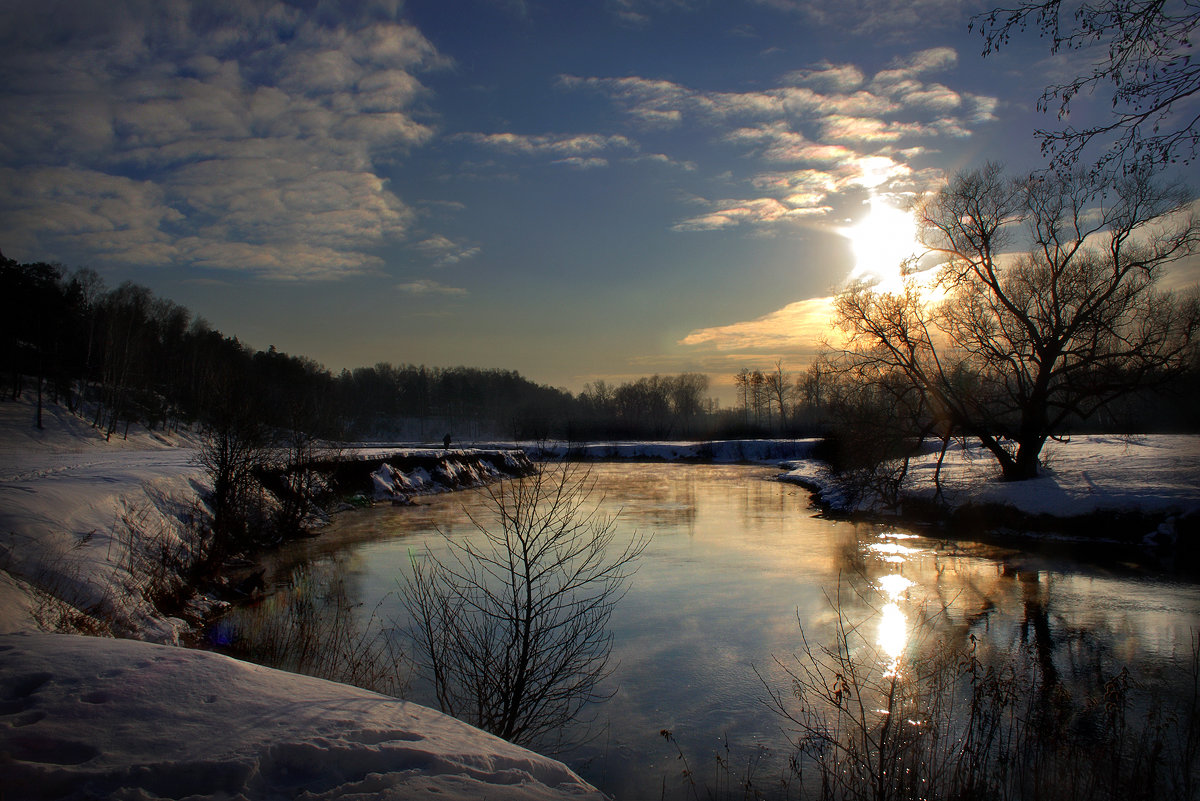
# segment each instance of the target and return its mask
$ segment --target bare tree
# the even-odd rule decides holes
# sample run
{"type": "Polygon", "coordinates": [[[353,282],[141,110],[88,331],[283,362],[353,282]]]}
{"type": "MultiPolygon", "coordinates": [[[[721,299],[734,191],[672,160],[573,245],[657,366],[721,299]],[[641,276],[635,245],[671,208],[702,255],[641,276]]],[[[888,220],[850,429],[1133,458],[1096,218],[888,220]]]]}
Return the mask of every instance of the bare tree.
{"type": "Polygon", "coordinates": [[[262,425],[246,411],[227,411],[217,417],[205,433],[196,457],[198,463],[207,473],[213,485],[209,501],[213,519],[214,551],[211,558],[218,560],[251,544],[252,539],[261,534],[261,486],[255,473],[268,464],[270,453],[266,434],[262,425]]]}
{"type": "Polygon", "coordinates": [[[792,394],[793,387],[790,379],[782,368],[782,360],[777,359],[775,363],[775,371],[765,374],[766,389],[779,414],[780,428],[786,427],[787,413],[787,407],[792,394]]]}
{"type": "Polygon", "coordinates": [[[1180,189],[1155,187],[1144,170],[1098,185],[1081,176],[1009,180],[997,165],[988,165],[981,170],[963,173],[916,209],[926,245],[946,259],[938,278],[948,298],[935,304],[912,283],[901,294],[881,294],[859,286],[838,298],[837,316],[851,343],[842,357],[865,377],[901,375],[925,394],[930,414],[975,437],[996,456],[1006,480],[1034,478],[1042,445],[1073,419],[1085,419],[1106,403],[1186,365],[1200,330],[1200,308],[1195,297],[1183,298],[1154,289],[1166,266],[1194,251],[1200,238],[1197,220],[1186,211],[1189,197],[1180,189]],[[1024,232],[1025,253],[1005,254],[1018,232],[1024,232]]]}
{"type": "Polygon", "coordinates": [[[1036,131],[1056,167],[1071,167],[1092,142],[1109,144],[1097,163],[1098,168],[1189,162],[1200,144],[1200,108],[1196,102],[1200,88],[1200,63],[1192,59],[1191,44],[1200,16],[1195,0],[1096,0],[1078,4],[1052,0],[1039,0],[998,7],[971,20],[984,39],[984,56],[997,51],[1015,34],[1031,27],[1050,43],[1050,52],[1081,51],[1097,55],[1089,70],[1064,83],[1047,86],[1037,104],[1043,112],[1056,107],[1058,120],[1067,120],[1072,102],[1080,93],[1089,94],[1106,85],[1112,85],[1112,118],[1088,127],[1036,131]]]}
{"type": "Polygon", "coordinates": [[[594,482],[578,467],[561,464],[525,478],[494,485],[484,490],[496,524],[473,520],[482,539],[448,542],[449,555],[413,558],[413,571],[405,586],[404,599],[411,616],[418,666],[431,678],[441,710],[513,742],[551,748],[564,744],[564,725],[578,718],[588,705],[605,699],[599,685],[609,674],[612,639],[606,625],[648,540],[638,536],[620,542],[615,518],[604,515],[593,498],[594,482]]]}
{"type": "Polygon", "coordinates": [[[750,418],[751,402],[751,373],[748,368],[742,367],[734,377],[734,381],[737,394],[737,401],[738,405],[743,411],[743,420],[748,423],[750,418]]]}

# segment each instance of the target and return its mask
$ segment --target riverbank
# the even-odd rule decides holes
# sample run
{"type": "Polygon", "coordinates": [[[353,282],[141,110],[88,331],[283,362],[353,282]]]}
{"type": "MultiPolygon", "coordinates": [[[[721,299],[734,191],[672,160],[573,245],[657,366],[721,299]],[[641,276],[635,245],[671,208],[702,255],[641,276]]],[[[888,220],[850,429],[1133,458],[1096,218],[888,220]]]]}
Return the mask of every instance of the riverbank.
{"type": "MultiPolygon", "coordinates": [[[[56,406],[45,409],[43,430],[33,429],[30,403],[0,402],[0,728],[4,796],[34,799],[127,797],[257,798],[370,796],[374,798],[523,799],[603,798],[562,764],[522,749],[426,708],[348,686],[255,666],[217,655],[175,647],[189,626],[182,618],[165,615],[152,599],[157,588],[176,579],[162,556],[184,546],[203,521],[207,477],[195,462],[199,440],[186,432],[169,435],[133,427],[127,436],[108,441],[85,421],[56,406]]],[[[384,501],[411,502],[412,496],[475,485],[533,467],[523,454],[411,448],[342,451],[331,474],[336,481],[384,501]]],[[[188,601],[187,617],[199,620],[221,603],[210,595],[195,595],[188,601]]]]}
{"type": "Polygon", "coordinates": [[[832,472],[826,464],[812,460],[785,461],[780,479],[808,488],[818,506],[831,515],[903,520],[913,523],[938,526],[950,534],[977,537],[988,531],[1004,539],[1050,537],[1109,541],[1140,546],[1177,556],[1193,555],[1200,547],[1200,435],[1105,436],[1087,435],[1047,444],[1043,454],[1044,463],[1037,478],[1020,482],[1002,482],[994,457],[975,443],[955,442],[947,452],[938,474],[938,448],[932,447],[912,460],[898,494],[892,499],[832,472]]]}

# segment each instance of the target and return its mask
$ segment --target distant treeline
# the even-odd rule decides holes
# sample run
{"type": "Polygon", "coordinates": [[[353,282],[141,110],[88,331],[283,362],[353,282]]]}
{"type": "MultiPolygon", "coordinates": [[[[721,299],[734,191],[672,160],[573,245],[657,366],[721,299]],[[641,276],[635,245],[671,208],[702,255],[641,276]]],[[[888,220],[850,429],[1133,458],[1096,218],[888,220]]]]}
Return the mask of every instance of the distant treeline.
{"type": "Polygon", "coordinates": [[[731,412],[718,414],[704,375],[653,376],[611,386],[598,380],[577,396],[565,390],[537,384],[510,370],[464,367],[442,368],[382,363],[335,374],[310,358],[285,354],[272,347],[260,352],[217,330],[188,309],[131,282],[110,289],[95,271],[43,263],[21,264],[0,256],[0,365],[8,387],[2,397],[36,396],[39,426],[42,401],[49,398],[88,418],[109,436],[121,436],[134,421],[158,430],[193,424],[209,425],[231,417],[250,418],[266,425],[333,438],[398,438],[440,441],[446,432],[456,438],[509,437],[520,439],[665,438],[711,436],[741,421],[731,412]]]}

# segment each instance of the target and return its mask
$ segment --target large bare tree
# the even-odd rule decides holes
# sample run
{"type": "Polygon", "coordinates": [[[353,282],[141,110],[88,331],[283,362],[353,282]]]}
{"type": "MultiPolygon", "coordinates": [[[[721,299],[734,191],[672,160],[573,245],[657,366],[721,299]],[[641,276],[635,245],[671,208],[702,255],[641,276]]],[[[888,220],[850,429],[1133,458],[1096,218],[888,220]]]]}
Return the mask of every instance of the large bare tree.
{"type": "Polygon", "coordinates": [[[960,432],[976,437],[997,459],[1006,480],[1036,477],[1041,446],[1073,420],[1088,417],[1104,404],[1186,365],[1194,349],[1200,321],[1197,299],[1159,291],[1155,286],[1167,265],[1195,251],[1200,237],[1187,194],[1178,188],[1156,186],[1143,170],[1099,183],[1081,175],[1011,179],[995,164],[961,174],[915,209],[925,245],[944,260],[937,278],[944,300],[910,282],[903,293],[888,294],[857,286],[837,299],[838,318],[850,341],[842,358],[860,377],[876,381],[900,376],[926,394],[932,413],[960,432]]]}

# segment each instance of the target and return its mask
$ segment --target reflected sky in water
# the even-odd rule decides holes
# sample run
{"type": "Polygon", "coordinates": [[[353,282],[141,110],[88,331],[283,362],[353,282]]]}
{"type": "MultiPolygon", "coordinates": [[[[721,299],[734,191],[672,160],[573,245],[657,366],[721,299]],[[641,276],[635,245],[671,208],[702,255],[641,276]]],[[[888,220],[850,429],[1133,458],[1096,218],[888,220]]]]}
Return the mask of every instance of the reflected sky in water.
{"type": "MultiPolygon", "coordinates": [[[[613,697],[596,710],[596,738],[589,746],[560,756],[586,778],[619,797],[641,797],[647,787],[683,789],[677,751],[658,734],[671,729],[698,775],[713,775],[716,754],[742,765],[759,756],[766,774],[785,765],[790,748],[779,721],[766,710],[764,681],[787,694],[790,680],[776,660],[788,662],[807,640],[817,645],[830,642],[839,612],[869,632],[879,674],[902,669],[906,652],[936,639],[964,643],[971,635],[999,650],[1016,648],[1037,634],[1064,675],[1094,661],[1139,663],[1149,670],[1188,658],[1192,632],[1200,623],[1200,591],[1195,583],[1079,566],[1016,550],[941,541],[895,527],[834,521],[815,516],[805,490],[771,480],[777,471],[760,467],[621,463],[593,467],[605,511],[618,514],[623,531],[653,535],[628,592],[611,619],[616,667],[606,688],[613,697]],[[934,621],[937,636],[913,637],[915,621],[934,621]]],[[[404,613],[396,594],[412,555],[476,533],[466,510],[485,521],[474,493],[423,498],[417,507],[382,507],[343,514],[318,538],[299,543],[271,556],[271,574],[281,583],[298,563],[336,560],[341,582],[366,615],[376,612],[403,627],[404,613]]],[[[430,704],[429,688],[415,681],[409,698],[430,704]]]]}

